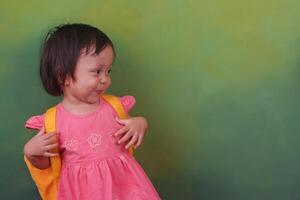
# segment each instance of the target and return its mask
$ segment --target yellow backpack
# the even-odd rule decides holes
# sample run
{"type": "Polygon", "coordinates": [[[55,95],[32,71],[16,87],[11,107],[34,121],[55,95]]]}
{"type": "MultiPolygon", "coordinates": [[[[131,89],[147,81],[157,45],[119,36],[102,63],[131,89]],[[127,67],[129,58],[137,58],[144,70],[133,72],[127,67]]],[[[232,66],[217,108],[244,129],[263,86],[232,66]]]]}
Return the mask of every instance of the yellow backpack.
{"type": "MultiPolygon", "coordinates": [[[[61,160],[60,156],[50,157],[50,162],[51,164],[49,168],[43,169],[39,169],[33,166],[24,154],[24,159],[32,178],[34,181],[43,200],[57,200],[58,190],[58,184],[61,168],[61,160]]],[[[112,106],[117,113],[120,119],[124,119],[128,118],[128,117],[121,103],[118,98],[118,97],[106,94],[100,96],[112,106]]],[[[56,131],[56,105],[46,111],[45,118],[45,133],[53,132],[56,131]]],[[[133,156],[133,145],[129,149],[129,153],[133,156]]],[[[58,147],[52,152],[59,153],[58,147]]]]}

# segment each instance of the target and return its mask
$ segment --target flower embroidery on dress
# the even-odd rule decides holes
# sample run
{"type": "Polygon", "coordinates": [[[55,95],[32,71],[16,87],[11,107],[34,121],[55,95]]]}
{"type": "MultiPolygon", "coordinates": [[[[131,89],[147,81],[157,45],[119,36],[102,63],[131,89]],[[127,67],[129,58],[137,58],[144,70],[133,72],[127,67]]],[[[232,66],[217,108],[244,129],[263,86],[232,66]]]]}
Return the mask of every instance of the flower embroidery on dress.
{"type": "Polygon", "coordinates": [[[101,135],[97,134],[91,134],[91,135],[87,140],[87,141],[92,148],[94,148],[101,145],[102,139],[101,135]]]}
{"type": "Polygon", "coordinates": [[[72,140],[65,141],[63,145],[63,147],[64,147],[69,151],[75,151],[77,149],[78,145],[78,141],[74,139],[70,139],[72,140]]]}

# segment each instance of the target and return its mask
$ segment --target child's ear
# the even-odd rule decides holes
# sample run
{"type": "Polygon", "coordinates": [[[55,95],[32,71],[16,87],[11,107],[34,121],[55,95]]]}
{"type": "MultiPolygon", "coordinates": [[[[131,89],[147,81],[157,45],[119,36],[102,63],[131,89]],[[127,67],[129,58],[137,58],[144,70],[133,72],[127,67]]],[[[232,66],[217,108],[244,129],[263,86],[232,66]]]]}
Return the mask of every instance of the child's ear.
{"type": "Polygon", "coordinates": [[[64,86],[62,75],[63,74],[59,71],[58,73],[57,71],[57,80],[59,84],[61,87],[64,86]]]}
{"type": "Polygon", "coordinates": [[[61,86],[64,87],[69,85],[72,77],[68,74],[66,76],[64,81],[63,78],[63,77],[61,72],[58,72],[57,77],[58,77],[58,81],[61,86]]]}
{"type": "Polygon", "coordinates": [[[67,73],[65,80],[63,84],[63,86],[69,86],[71,82],[72,77],[68,74],[67,73]]]}

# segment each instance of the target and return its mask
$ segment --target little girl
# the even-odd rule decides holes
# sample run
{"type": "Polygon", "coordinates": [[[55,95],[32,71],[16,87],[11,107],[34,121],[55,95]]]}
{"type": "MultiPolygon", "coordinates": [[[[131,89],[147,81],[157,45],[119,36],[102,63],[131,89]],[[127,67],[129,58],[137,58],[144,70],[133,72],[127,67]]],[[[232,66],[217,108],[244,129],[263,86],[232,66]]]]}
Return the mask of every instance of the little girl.
{"type": "MultiPolygon", "coordinates": [[[[38,134],[29,140],[24,147],[25,157],[36,170],[46,170],[51,166],[50,157],[61,156],[61,169],[59,178],[57,199],[63,200],[156,200],[160,198],[154,187],[142,168],[128,150],[130,146],[138,147],[141,143],[147,127],[147,121],[142,117],[132,117],[124,120],[118,119],[115,110],[101,97],[111,84],[110,74],[115,55],[114,47],[108,36],[98,29],[89,25],[81,24],[67,24],[56,27],[49,32],[45,40],[40,63],[40,74],[43,86],[48,93],[54,96],[63,95],[62,101],[56,105],[56,132],[45,134],[45,114],[34,116],[28,119],[25,128],[39,130],[38,134]],[[59,148],[59,153],[53,153],[52,149],[59,148]]],[[[135,97],[126,95],[118,98],[127,114],[135,104],[135,97]]]]}

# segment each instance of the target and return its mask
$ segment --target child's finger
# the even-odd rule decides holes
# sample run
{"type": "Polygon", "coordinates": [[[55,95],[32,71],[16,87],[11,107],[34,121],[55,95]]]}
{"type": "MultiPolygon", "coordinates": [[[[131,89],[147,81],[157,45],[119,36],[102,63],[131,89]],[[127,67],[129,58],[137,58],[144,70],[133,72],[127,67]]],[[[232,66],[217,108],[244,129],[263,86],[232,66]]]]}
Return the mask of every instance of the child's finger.
{"type": "Polygon", "coordinates": [[[57,135],[57,133],[55,132],[52,132],[45,134],[43,137],[44,140],[46,140],[52,137],[56,137],[57,135]]]}
{"type": "Polygon", "coordinates": [[[46,152],[45,151],[44,156],[48,157],[52,157],[59,156],[59,153],[56,153],[46,152]]]}
{"type": "Polygon", "coordinates": [[[134,131],[129,131],[117,142],[120,144],[126,141],[131,137],[134,135],[133,132],[134,131]]]}
{"type": "Polygon", "coordinates": [[[127,119],[123,119],[115,118],[118,123],[122,125],[126,125],[128,122],[128,120],[127,119]]]}
{"type": "Polygon", "coordinates": [[[45,132],[45,127],[42,127],[39,131],[35,136],[36,137],[38,137],[44,134],[45,132]]]}
{"type": "Polygon", "coordinates": [[[124,147],[127,149],[135,143],[136,143],[138,135],[137,137],[137,134],[136,134],[134,135],[133,136],[130,141],[131,142],[127,143],[128,144],[124,147]]]}
{"type": "Polygon", "coordinates": [[[143,138],[143,136],[139,136],[137,143],[136,143],[134,148],[136,149],[137,148],[141,145],[143,138]]]}
{"type": "Polygon", "coordinates": [[[117,136],[123,134],[128,131],[129,128],[125,126],[125,127],[122,128],[117,131],[114,135],[117,136]]]}
{"type": "Polygon", "coordinates": [[[43,144],[45,145],[49,145],[55,143],[57,143],[57,135],[55,134],[53,135],[52,135],[46,138],[43,138],[43,144]]]}
{"type": "Polygon", "coordinates": [[[44,149],[46,151],[52,150],[53,149],[57,147],[58,147],[58,143],[53,143],[55,144],[50,144],[45,146],[44,149]]]}

